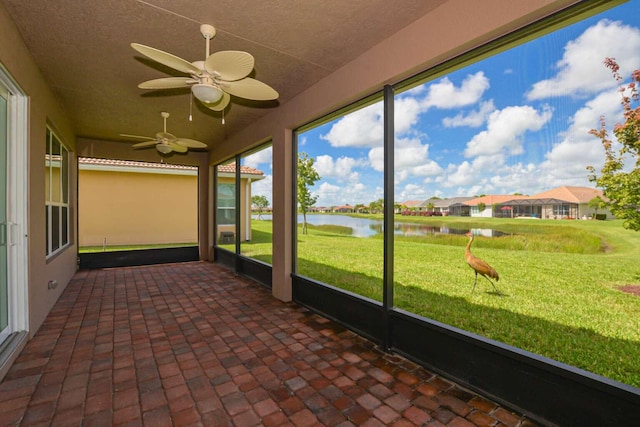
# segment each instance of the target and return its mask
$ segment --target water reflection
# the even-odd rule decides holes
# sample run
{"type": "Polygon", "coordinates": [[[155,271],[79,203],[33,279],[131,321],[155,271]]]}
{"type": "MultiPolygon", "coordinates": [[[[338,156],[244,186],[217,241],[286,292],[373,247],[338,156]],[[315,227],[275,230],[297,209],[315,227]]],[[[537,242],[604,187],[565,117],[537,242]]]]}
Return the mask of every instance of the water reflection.
{"type": "MultiPolygon", "coordinates": [[[[369,237],[383,233],[383,221],[366,218],[361,218],[342,215],[329,215],[307,214],[307,223],[313,225],[336,225],[351,228],[352,232],[351,235],[357,237],[369,237]]],[[[498,237],[506,234],[496,230],[475,228],[470,230],[469,228],[453,228],[449,226],[438,226],[415,223],[399,222],[394,224],[394,234],[404,236],[425,236],[439,234],[448,234],[463,235],[471,231],[475,236],[494,237],[498,237]]],[[[272,216],[268,214],[262,214],[260,219],[267,220],[272,220],[272,216]]],[[[298,223],[302,223],[302,215],[298,215],[298,223]]],[[[253,215],[253,219],[257,219],[258,215],[253,215]]]]}

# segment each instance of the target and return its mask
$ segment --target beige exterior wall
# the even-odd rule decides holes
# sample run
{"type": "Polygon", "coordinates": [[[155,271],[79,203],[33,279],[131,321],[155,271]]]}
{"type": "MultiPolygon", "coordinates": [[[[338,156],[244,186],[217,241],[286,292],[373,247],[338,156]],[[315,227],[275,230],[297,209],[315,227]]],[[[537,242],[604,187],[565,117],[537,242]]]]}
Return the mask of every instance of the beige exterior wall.
{"type": "Polygon", "coordinates": [[[106,245],[154,244],[177,243],[196,243],[198,239],[198,179],[196,174],[188,175],[115,171],[88,170],[80,169],[78,183],[79,246],[102,246],[106,238],[106,245]]]}

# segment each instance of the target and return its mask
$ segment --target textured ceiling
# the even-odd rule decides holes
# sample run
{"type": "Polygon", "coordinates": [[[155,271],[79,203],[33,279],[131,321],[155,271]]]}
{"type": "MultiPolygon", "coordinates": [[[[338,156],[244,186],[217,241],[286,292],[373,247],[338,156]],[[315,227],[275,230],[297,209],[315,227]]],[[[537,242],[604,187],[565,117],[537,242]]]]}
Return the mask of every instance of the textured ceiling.
{"type": "Polygon", "coordinates": [[[121,133],[151,136],[162,129],[161,111],[171,112],[166,129],[177,136],[200,140],[212,146],[261,117],[358,56],[363,52],[427,13],[446,0],[242,0],[108,0],[94,1],[72,0],[0,0],[14,20],[45,79],[63,105],[74,125],[77,136],[95,139],[122,140],[121,133]],[[249,101],[234,97],[224,113],[226,125],[222,125],[221,114],[202,107],[198,102],[193,102],[193,121],[189,123],[190,99],[189,90],[145,91],[136,87],[142,81],[182,74],[145,58],[130,47],[132,42],[148,45],[190,61],[205,60],[205,40],[200,33],[201,23],[213,24],[218,32],[211,44],[211,52],[223,50],[244,50],[255,56],[255,69],[251,76],[268,84],[280,93],[279,100],[265,102],[249,101]]]}

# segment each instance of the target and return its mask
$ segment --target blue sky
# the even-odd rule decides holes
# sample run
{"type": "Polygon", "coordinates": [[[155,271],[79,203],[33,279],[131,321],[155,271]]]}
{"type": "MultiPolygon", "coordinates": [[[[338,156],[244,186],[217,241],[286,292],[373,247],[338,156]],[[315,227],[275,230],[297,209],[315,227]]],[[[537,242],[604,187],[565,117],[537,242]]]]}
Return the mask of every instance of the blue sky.
{"type": "MultiPolygon", "coordinates": [[[[640,68],[640,0],[635,0],[598,15],[396,95],[395,106],[395,198],[397,202],[437,197],[471,196],[479,194],[533,194],[563,185],[593,186],[587,179],[586,165],[601,166],[603,159],[602,144],[588,131],[599,126],[599,116],[604,115],[610,128],[621,116],[620,96],[617,83],[603,64],[604,57],[616,58],[626,79],[633,69],[640,68]]],[[[318,197],[317,206],[367,203],[383,197],[382,164],[382,106],[380,102],[306,132],[300,136],[298,148],[315,159],[315,166],[322,178],[312,189],[318,197]]],[[[257,186],[271,186],[270,166],[258,159],[271,153],[264,152],[247,163],[266,172],[268,179],[258,182],[253,194],[267,194],[257,186]]]]}

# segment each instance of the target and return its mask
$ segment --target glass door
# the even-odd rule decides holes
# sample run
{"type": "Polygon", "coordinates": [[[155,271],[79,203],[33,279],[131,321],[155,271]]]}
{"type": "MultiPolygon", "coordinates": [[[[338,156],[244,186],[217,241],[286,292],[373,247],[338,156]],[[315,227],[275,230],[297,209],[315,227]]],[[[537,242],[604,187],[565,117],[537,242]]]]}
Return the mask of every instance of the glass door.
{"type": "Polygon", "coordinates": [[[10,332],[9,330],[8,313],[9,308],[8,299],[7,272],[8,268],[7,257],[7,242],[8,238],[7,215],[7,162],[8,152],[7,148],[8,120],[8,92],[4,86],[0,84],[0,343],[3,342],[10,332]]]}

